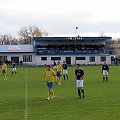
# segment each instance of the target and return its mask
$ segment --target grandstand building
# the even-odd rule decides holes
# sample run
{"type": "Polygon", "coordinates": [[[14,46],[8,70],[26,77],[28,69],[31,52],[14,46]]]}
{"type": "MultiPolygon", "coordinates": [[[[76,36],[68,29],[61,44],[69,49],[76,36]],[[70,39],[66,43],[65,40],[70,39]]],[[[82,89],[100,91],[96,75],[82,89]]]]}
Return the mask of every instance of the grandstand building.
{"type": "Polygon", "coordinates": [[[106,41],[111,40],[111,37],[35,37],[33,38],[34,42],[34,45],[0,45],[0,63],[2,63],[4,61],[10,62],[11,61],[18,63],[22,62],[23,64],[34,65],[38,65],[53,64],[54,61],[61,61],[61,62],[65,61],[68,63],[66,64],[74,65],[77,63],[79,63],[85,65],[97,65],[101,64],[105,61],[109,64],[114,63],[112,62],[115,57],[115,55],[112,50],[109,50],[105,44],[106,44],[106,41]]]}
{"type": "Polygon", "coordinates": [[[114,51],[109,51],[106,47],[106,41],[113,39],[110,37],[81,37],[77,36],[79,37],[34,37],[35,45],[36,60],[36,64],[38,65],[53,64],[53,61],[62,61],[60,62],[66,61],[68,65],[69,64],[74,65],[77,63],[85,65],[97,65],[101,64],[105,61],[109,64],[111,64],[113,59],[115,56],[116,55],[112,52],[114,51]]]}

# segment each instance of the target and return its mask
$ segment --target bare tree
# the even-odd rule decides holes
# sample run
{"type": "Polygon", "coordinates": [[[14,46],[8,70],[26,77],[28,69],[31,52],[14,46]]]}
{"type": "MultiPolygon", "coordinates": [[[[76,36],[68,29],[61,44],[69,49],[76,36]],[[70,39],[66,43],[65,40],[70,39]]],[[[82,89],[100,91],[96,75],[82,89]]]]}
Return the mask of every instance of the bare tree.
{"type": "Polygon", "coordinates": [[[18,38],[16,38],[9,34],[7,35],[8,34],[4,35],[0,35],[0,44],[4,45],[17,44],[33,44],[34,40],[33,42],[33,37],[39,37],[46,36],[47,37],[48,36],[48,32],[44,31],[45,32],[41,32],[41,31],[38,27],[34,26],[28,26],[24,27],[21,27],[18,33],[19,37],[18,35],[18,38]]]}
{"type": "Polygon", "coordinates": [[[18,35],[21,37],[19,39],[21,44],[33,44],[34,41],[33,40],[34,35],[36,37],[42,37],[42,33],[40,29],[38,27],[34,26],[27,26],[25,27],[21,27],[18,33],[18,35]]]}
{"type": "Polygon", "coordinates": [[[18,39],[9,34],[10,35],[1,35],[0,38],[0,44],[4,45],[17,44],[18,44],[18,39]]]}
{"type": "Polygon", "coordinates": [[[20,36],[20,40],[19,38],[21,44],[32,44],[32,35],[34,30],[34,26],[29,26],[25,27],[21,27],[18,33],[18,35],[20,36]]]}

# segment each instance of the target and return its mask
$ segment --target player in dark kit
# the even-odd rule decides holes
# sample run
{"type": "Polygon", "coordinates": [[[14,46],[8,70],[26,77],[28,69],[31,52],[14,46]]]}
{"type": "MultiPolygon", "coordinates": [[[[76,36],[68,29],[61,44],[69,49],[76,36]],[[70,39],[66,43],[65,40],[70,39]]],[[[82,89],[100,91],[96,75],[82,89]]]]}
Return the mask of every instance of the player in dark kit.
{"type": "Polygon", "coordinates": [[[64,60],[62,67],[63,67],[63,74],[64,80],[67,79],[68,81],[68,69],[67,71],[68,66],[64,60]]]}
{"type": "Polygon", "coordinates": [[[13,75],[17,73],[16,70],[16,65],[13,61],[12,66],[12,74],[10,75],[13,75]]]}
{"type": "Polygon", "coordinates": [[[56,69],[56,63],[54,59],[53,69],[56,69]]]}
{"type": "Polygon", "coordinates": [[[85,96],[83,87],[84,77],[84,73],[83,69],[80,68],[80,64],[78,64],[77,63],[75,72],[76,80],[76,84],[78,91],[79,98],[81,99],[81,91],[83,95],[82,97],[84,98],[85,97],[84,94],[85,96]]]}
{"type": "Polygon", "coordinates": [[[106,79],[106,83],[108,80],[109,67],[106,63],[105,61],[104,64],[102,66],[102,70],[103,78],[103,82],[105,82],[105,77],[106,79]]]}

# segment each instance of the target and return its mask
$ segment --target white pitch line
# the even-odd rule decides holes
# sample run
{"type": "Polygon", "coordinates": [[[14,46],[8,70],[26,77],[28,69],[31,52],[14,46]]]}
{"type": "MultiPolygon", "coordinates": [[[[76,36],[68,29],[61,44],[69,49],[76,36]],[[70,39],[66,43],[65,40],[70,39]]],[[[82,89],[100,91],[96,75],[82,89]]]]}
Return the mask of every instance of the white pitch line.
{"type": "Polygon", "coordinates": [[[28,84],[27,71],[27,66],[26,69],[26,78],[25,82],[26,80],[25,85],[25,109],[24,120],[28,120],[28,84]]]}

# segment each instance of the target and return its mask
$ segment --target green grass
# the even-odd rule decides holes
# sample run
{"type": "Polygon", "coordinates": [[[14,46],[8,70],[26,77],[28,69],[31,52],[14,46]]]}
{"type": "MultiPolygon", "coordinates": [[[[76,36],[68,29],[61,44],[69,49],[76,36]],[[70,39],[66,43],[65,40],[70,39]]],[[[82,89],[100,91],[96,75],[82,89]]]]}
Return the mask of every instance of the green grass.
{"type": "Polygon", "coordinates": [[[67,81],[63,81],[61,86],[57,86],[57,85],[54,86],[56,97],[55,99],[48,101],[46,99],[47,95],[47,91],[46,82],[42,80],[43,72],[45,68],[34,67],[24,68],[18,68],[18,74],[15,76],[10,76],[11,69],[8,69],[7,74],[8,78],[7,82],[2,80],[2,75],[0,75],[0,120],[118,120],[120,119],[120,115],[119,111],[120,107],[120,74],[120,67],[118,66],[111,66],[110,68],[109,81],[108,83],[102,83],[102,81],[101,66],[83,66],[85,73],[85,81],[84,86],[86,95],[85,99],[80,100],[75,98],[77,98],[77,96],[76,85],[74,77],[74,67],[70,67],[69,70],[69,80],[67,81]],[[24,119],[25,113],[25,106],[26,100],[25,102],[26,90],[26,81],[27,83],[27,108],[27,112],[28,118],[24,119]]]}

